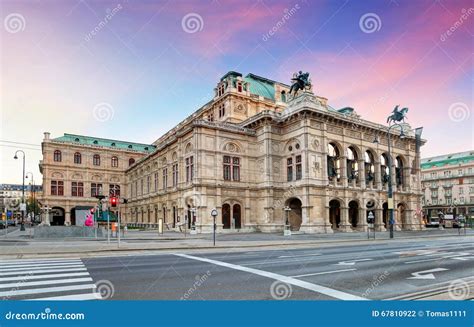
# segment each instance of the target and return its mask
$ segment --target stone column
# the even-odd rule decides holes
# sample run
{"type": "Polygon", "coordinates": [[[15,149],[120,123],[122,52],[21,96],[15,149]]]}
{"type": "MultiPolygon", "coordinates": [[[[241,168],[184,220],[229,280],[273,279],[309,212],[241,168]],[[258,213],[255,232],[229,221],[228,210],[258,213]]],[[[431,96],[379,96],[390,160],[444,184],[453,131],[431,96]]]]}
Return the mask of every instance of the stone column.
{"type": "Polygon", "coordinates": [[[330,207],[326,207],[326,211],[325,209],[326,214],[323,218],[324,224],[324,228],[326,233],[332,233],[334,232],[330,221],[330,207]]]}
{"type": "Polygon", "coordinates": [[[381,166],[379,161],[376,161],[374,164],[374,185],[376,189],[380,190],[382,189],[381,174],[381,166]]]}
{"type": "Polygon", "coordinates": [[[382,208],[378,208],[374,210],[375,220],[375,225],[376,231],[382,232],[380,231],[386,231],[386,228],[384,227],[383,218],[383,210],[382,208]]]}
{"type": "Polygon", "coordinates": [[[352,230],[351,226],[349,222],[349,216],[348,218],[349,212],[349,208],[345,206],[340,208],[341,221],[340,223],[339,230],[345,232],[352,232],[352,230]]]}
{"type": "Polygon", "coordinates": [[[358,175],[360,187],[362,188],[366,188],[366,181],[365,176],[366,178],[365,171],[365,160],[363,159],[359,159],[358,162],[358,171],[359,177],[358,175]]]}
{"type": "Polygon", "coordinates": [[[341,182],[343,187],[348,187],[347,170],[347,157],[345,156],[341,156],[339,160],[340,160],[340,170],[341,182]]]}
{"type": "Polygon", "coordinates": [[[405,213],[405,220],[406,222],[404,230],[418,230],[419,228],[420,223],[416,218],[414,214],[414,210],[406,209],[404,215],[405,213]]]}
{"type": "Polygon", "coordinates": [[[367,231],[367,209],[362,207],[360,207],[358,213],[357,231],[367,231]]]}

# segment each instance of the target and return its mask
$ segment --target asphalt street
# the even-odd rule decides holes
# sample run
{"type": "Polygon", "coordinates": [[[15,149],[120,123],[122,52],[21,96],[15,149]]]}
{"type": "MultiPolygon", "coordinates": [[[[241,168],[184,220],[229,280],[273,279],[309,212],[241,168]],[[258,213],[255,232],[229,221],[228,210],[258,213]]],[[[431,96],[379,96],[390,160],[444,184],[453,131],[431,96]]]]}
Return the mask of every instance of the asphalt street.
{"type": "Polygon", "coordinates": [[[454,289],[455,299],[465,299],[473,297],[474,248],[472,235],[464,237],[429,240],[424,239],[398,242],[386,241],[372,244],[338,245],[327,247],[303,248],[256,251],[201,252],[192,250],[178,253],[153,255],[149,254],[85,258],[49,258],[0,260],[0,299],[107,299],[230,300],[292,299],[297,300],[353,300],[376,299],[417,299],[454,289]]]}

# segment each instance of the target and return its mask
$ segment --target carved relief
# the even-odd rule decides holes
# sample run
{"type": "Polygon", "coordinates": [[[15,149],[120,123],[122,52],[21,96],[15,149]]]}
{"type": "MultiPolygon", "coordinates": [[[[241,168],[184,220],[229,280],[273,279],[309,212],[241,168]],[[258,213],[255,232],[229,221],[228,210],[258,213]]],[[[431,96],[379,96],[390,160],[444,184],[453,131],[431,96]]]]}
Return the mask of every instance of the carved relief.
{"type": "Polygon", "coordinates": [[[279,174],[280,172],[280,162],[278,161],[276,162],[274,162],[273,165],[273,171],[275,174],[279,174]]]}
{"type": "Polygon", "coordinates": [[[262,173],[264,172],[264,159],[261,159],[257,161],[257,164],[258,170],[261,174],[262,173]]]}
{"type": "Polygon", "coordinates": [[[314,138],[313,138],[312,142],[312,146],[314,150],[318,151],[320,148],[320,142],[316,137],[314,138]]]}

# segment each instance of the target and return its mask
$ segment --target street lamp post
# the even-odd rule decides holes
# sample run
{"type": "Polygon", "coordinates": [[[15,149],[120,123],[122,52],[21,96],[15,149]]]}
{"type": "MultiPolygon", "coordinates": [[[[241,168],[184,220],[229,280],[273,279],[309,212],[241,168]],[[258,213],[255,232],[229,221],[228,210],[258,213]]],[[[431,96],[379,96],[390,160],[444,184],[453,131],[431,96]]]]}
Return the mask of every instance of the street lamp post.
{"type": "Polygon", "coordinates": [[[33,217],[32,222],[34,223],[36,219],[36,204],[35,193],[35,189],[34,176],[32,172],[27,172],[25,176],[25,178],[28,178],[29,173],[31,176],[31,183],[32,187],[31,188],[33,204],[33,217]]]}
{"type": "Polygon", "coordinates": [[[25,176],[25,155],[24,151],[20,150],[18,150],[15,152],[14,159],[18,159],[17,153],[20,152],[22,153],[23,157],[23,161],[22,180],[22,206],[20,206],[20,208],[22,216],[20,231],[25,231],[24,220],[24,216],[25,212],[22,207],[23,205],[24,207],[24,194],[25,176]]]}
{"type": "Polygon", "coordinates": [[[211,215],[213,218],[213,244],[215,247],[216,239],[216,229],[217,227],[216,222],[216,218],[218,214],[216,207],[211,210],[211,215]]]}

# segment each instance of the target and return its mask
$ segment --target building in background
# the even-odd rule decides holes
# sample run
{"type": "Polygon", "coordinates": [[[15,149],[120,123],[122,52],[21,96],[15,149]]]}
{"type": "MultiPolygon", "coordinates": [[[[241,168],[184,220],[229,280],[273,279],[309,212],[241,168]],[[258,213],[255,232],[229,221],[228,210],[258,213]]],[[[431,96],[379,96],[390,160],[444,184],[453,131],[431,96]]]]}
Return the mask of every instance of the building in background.
{"type": "Polygon", "coordinates": [[[438,217],[438,213],[470,216],[474,216],[474,150],[463,152],[443,155],[422,159],[421,164],[424,214],[428,217],[438,217]]]}
{"type": "MultiPolygon", "coordinates": [[[[4,213],[7,210],[12,211],[17,217],[21,216],[19,209],[20,204],[22,199],[22,184],[0,184],[0,212],[4,213]]],[[[24,186],[25,194],[25,202],[31,197],[33,192],[34,192],[37,199],[42,196],[42,185],[36,185],[26,184],[29,181],[25,181],[25,188],[24,186]]]]}
{"type": "Polygon", "coordinates": [[[282,231],[287,223],[293,231],[316,233],[331,233],[336,230],[345,232],[366,230],[368,213],[373,212],[377,230],[384,230],[388,225],[388,173],[391,168],[396,229],[413,230],[422,229],[419,157],[414,134],[409,124],[403,123],[403,135],[399,128],[390,130],[393,165],[389,168],[388,127],[361,118],[353,108],[348,107],[337,110],[331,107],[326,98],[314,95],[311,89],[300,91],[298,96],[289,95],[289,85],[252,74],[244,76],[237,72],[228,72],[218,81],[213,99],[159,138],[151,145],[138,145],[115,141],[66,134],[62,137],[51,140],[46,132],[43,142],[43,160],[40,164],[44,177],[44,200],[49,206],[61,209],[67,223],[74,224],[73,213],[77,206],[92,206],[97,200],[93,197],[99,183],[102,187],[119,184],[121,195],[129,200],[127,205],[121,205],[122,221],[132,224],[155,227],[161,218],[170,229],[185,225],[198,232],[212,232],[211,208],[218,209],[218,231],[282,231]],[[94,165],[95,156],[99,156],[101,165],[94,165]],[[114,167],[114,156],[118,161],[120,166],[114,167]]]}
{"type": "Polygon", "coordinates": [[[128,167],[142,158],[148,153],[153,152],[155,147],[151,145],[78,135],[66,134],[57,138],[50,138],[50,133],[45,132],[42,144],[43,159],[39,162],[40,170],[43,176],[43,194],[40,200],[42,205],[51,209],[50,216],[51,225],[76,225],[76,210],[87,210],[97,205],[98,200],[95,196],[100,194],[107,195],[111,192],[118,196],[124,195],[125,185],[125,172],[128,167]]]}

